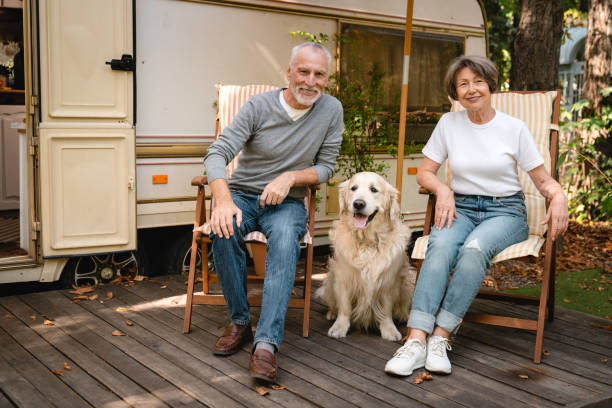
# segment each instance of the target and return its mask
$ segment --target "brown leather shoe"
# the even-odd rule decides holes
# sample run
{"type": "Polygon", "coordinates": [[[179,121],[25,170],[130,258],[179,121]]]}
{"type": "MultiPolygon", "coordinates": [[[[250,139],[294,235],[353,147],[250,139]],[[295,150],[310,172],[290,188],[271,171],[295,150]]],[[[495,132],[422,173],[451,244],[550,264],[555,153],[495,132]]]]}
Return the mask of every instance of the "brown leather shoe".
{"type": "Polygon", "coordinates": [[[252,341],[253,339],[253,332],[250,324],[242,326],[231,323],[219,338],[213,348],[213,354],[218,355],[230,355],[235,353],[240,350],[242,346],[252,341]]]}
{"type": "Polygon", "coordinates": [[[266,350],[251,350],[250,369],[251,377],[270,382],[275,382],[277,377],[277,363],[275,354],[272,353],[266,350]]]}

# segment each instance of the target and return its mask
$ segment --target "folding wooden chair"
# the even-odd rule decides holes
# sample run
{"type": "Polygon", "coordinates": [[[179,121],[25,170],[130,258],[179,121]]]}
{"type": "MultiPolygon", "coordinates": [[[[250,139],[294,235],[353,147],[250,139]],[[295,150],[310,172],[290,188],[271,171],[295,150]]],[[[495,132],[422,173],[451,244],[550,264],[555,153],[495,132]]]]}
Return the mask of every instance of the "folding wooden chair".
{"type": "MultiPolygon", "coordinates": [[[[207,181],[207,176],[199,176],[192,179],[191,184],[198,188],[194,226],[192,242],[184,323],[184,333],[189,333],[192,308],[194,304],[222,305],[226,304],[223,294],[210,294],[210,284],[218,281],[217,274],[209,273],[208,262],[209,246],[211,242],[209,235],[211,230],[206,218],[207,201],[209,212],[213,205],[212,200],[207,199],[205,188],[207,181]],[[201,251],[203,294],[194,294],[197,257],[198,247],[201,251]]],[[[308,216],[307,234],[301,239],[301,245],[306,245],[305,273],[303,278],[296,278],[296,285],[303,286],[302,296],[298,297],[292,296],[289,302],[289,307],[303,309],[303,336],[308,338],[313,256],[313,246],[315,199],[317,186],[309,186],[306,201],[308,216]]],[[[257,85],[239,86],[218,84],[216,131],[215,137],[218,137],[221,132],[231,121],[245,102],[253,95],[277,89],[277,87],[266,85],[257,85]]],[[[244,237],[253,259],[255,274],[247,276],[248,282],[263,282],[265,273],[266,241],[264,234],[255,230],[244,237]]],[[[239,155],[227,166],[228,179],[238,165],[239,155]]],[[[247,296],[250,306],[261,306],[261,296],[247,296]]]]}
{"type": "MultiPolygon", "coordinates": [[[[518,328],[536,331],[534,362],[539,363],[541,359],[546,312],[548,308],[548,320],[552,322],[554,310],[555,245],[551,237],[545,234],[548,225],[542,225],[549,203],[536,189],[528,174],[519,169],[519,177],[525,197],[529,230],[528,239],[505,249],[492,259],[492,263],[525,256],[538,256],[542,245],[546,242],[541,292],[539,298],[510,294],[484,289],[479,290],[479,297],[507,300],[518,303],[537,304],[539,308],[537,320],[473,313],[468,312],[464,320],[487,324],[518,328]]],[[[538,148],[544,159],[546,168],[555,179],[558,138],[558,127],[561,91],[550,91],[499,92],[492,95],[492,105],[499,110],[520,119],[526,123],[536,142],[538,148]]],[[[435,203],[435,195],[431,194],[425,189],[420,189],[421,193],[430,194],[426,214],[423,236],[415,242],[412,258],[420,260],[417,265],[419,271],[426,252],[427,244],[434,217],[435,203]]],[[[452,112],[464,109],[457,101],[453,101],[452,112]]],[[[446,182],[450,185],[450,170],[446,165],[446,182]]]]}

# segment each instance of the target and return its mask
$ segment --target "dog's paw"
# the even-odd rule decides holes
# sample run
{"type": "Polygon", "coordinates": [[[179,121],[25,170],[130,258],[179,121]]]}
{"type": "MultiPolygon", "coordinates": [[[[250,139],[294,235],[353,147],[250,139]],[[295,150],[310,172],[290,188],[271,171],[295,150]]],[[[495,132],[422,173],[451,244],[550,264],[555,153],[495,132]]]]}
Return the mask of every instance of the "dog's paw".
{"type": "Polygon", "coordinates": [[[350,326],[350,322],[346,320],[341,320],[339,319],[335,321],[335,322],[332,326],[328,331],[328,336],[334,338],[341,338],[346,337],[347,334],[350,326]]]}
{"type": "Polygon", "coordinates": [[[394,324],[391,323],[390,325],[381,325],[380,330],[382,339],[393,341],[398,341],[402,338],[401,334],[397,329],[394,324]]]}
{"type": "Polygon", "coordinates": [[[328,310],[328,312],[326,314],[326,319],[329,320],[334,320],[336,317],[336,313],[334,311],[330,310],[328,310]]]}

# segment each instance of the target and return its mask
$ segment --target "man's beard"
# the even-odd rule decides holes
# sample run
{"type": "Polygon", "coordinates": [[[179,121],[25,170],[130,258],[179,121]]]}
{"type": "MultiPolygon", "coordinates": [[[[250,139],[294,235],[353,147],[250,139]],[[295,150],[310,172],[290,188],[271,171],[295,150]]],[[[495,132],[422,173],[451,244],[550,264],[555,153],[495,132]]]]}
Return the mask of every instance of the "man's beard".
{"type": "Polygon", "coordinates": [[[300,105],[309,106],[313,105],[318,99],[321,95],[321,91],[315,87],[311,88],[300,86],[296,87],[291,87],[291,91],[293,95],[296,100],[300,105]],[[299,92],[301,89],[309,91],[314,91],[316,94],[311,97],[305,97],[299,92]]]}

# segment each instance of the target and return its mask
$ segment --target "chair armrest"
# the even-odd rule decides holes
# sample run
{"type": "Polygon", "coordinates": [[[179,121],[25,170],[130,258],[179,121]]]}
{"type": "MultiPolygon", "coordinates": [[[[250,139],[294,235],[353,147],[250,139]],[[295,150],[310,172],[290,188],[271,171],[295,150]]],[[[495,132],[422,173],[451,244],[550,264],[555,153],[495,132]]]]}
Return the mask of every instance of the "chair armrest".
{"type": "Polygon", "coordinates": [[[202,176],[197,176],[192,179],[191,184],[193,186],[203,186],[207,184],[208,184],[207,178],[208,177],[204,175],[202,176]]]}
{"type": "Polygon", "coordinates": [[[424,187],[420,187],[418,191],[419,194],[431,195],[435,194],[434,193],[424,187]]]}

